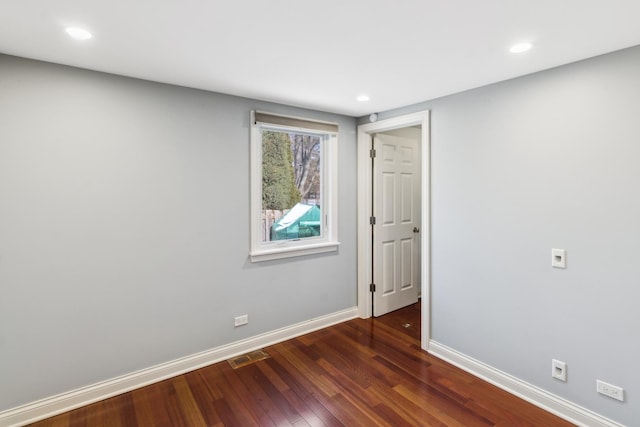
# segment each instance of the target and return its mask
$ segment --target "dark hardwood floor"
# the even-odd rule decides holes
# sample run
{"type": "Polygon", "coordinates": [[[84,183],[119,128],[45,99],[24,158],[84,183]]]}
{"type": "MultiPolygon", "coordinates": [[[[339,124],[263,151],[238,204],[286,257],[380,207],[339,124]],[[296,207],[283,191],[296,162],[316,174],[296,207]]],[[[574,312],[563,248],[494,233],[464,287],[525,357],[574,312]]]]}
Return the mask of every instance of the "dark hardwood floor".
{"type": "Polygon", "coordinates": [[[33,424],[40,427],[81,426],[404,426],[524,426],[565,427],[571,424],[423,352],[419,347],[420,327],[420,308],[417,304],[376,319],[356,319],[265,348],[271,357],[234,370],[226,361],[112,398],[33,424]]]}

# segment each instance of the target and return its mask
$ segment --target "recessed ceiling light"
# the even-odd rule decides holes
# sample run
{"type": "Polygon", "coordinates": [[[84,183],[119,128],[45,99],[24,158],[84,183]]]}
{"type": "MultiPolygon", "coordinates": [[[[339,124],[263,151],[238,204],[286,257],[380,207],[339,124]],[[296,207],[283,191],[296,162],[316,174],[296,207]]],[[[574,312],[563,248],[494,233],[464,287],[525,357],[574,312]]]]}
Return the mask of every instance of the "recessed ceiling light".
{"type": "Polygon", "coordinates": [[[65,29],[65,30],[70,37],[77,40],[85,40],[89,39],[93,37],[91,33],[88,31],[84,29],[76,27],[69,27],[65,29]]]}
{"type": "Polygon", "coordinates": [[[370,97],[367,95],[363,95],[365,94],[357,96],[356,100],[359,102],[365,102],[370,100],[370,97]]]}
{"type": "Polygon", "coordinates": [[[512,46],[509,50],[512,53],[522,53],[528,51],[534,46],[530,43],[526,42],[523,43],[519,43],[512,46]]]}

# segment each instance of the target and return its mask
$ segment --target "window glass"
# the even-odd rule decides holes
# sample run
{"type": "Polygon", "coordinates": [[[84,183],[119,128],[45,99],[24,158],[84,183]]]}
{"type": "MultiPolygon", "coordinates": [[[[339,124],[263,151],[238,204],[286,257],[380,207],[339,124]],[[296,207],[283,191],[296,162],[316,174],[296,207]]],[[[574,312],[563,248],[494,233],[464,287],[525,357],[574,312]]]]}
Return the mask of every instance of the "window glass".
{"type": "Polygon", "coordinates": [[[264,219],[263,232],[263,242],[270,241],[305,238],[322,236],[321,220],[322,216],[322,174],[321,164],[323,135],[262,129],[262,215],[264,219]]]}

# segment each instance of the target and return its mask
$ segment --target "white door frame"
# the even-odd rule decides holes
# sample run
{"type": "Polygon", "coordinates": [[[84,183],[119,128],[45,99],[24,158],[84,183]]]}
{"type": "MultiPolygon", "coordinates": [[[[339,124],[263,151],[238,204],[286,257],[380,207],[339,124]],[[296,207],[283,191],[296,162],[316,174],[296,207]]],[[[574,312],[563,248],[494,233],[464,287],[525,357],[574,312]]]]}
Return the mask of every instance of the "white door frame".
{"type": "Polygon", "coordinates": [[[422,300],[421,321],[421,348],[427,351],[430,338],[430,185],[430,144],[429,111],[427,110],[358,126],[357,149],[357,164],[358,168],[357,183],[357,200],[358,204],[357,217],[358,251],[358,315],[362,318],[372,317],[371,295],[369,287],[373,280],[371,270],[371,260],[372,247],[370,222],[372,199],[372,171],[370,154],[372,134],[402,128],[419,125],[421,126],[421,252],[421,296],[422,300]]]}

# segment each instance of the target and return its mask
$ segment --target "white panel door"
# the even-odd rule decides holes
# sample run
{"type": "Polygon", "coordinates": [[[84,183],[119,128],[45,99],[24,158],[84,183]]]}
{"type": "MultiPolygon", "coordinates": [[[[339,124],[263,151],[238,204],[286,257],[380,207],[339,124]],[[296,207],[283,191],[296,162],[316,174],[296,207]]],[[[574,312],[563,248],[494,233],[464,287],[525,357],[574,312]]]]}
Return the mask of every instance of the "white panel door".
{"type": "Polygon", "coordinates": [[[409,138],[386,134],[377,134],[374,138],[374,148],[376,153],[373,169],[373,214],[376,220],[373,230],[373,273],[375,288],[373,300],[373,315],[379,316],[417,302],[419,293],[420,262],[419,251],[420,203],[420,160],[418,140],[409,138]]]}

